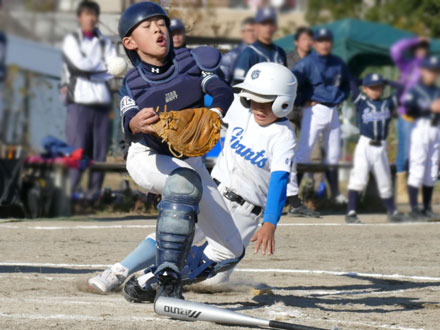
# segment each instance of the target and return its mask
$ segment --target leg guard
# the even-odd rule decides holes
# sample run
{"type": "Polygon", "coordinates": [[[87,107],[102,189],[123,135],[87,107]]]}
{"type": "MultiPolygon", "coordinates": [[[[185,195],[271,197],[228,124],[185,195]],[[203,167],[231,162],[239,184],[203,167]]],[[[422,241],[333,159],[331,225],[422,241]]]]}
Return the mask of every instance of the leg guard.
{"type": "Polygon", "coordinates": [[[191,246],[195,230],[195,225],[199,211],[198,205],[202,195],[202,186],[200,176],[193,170],[185,168],[178,168],[172,172],[166,181],[162,194],[162,199],[158,206],[159,214],[156,231],[156,262],[157,268],[154,274],[159,276],[168,271],[173,271],[178,277],[184,266],[186,257],[191,246]]]}

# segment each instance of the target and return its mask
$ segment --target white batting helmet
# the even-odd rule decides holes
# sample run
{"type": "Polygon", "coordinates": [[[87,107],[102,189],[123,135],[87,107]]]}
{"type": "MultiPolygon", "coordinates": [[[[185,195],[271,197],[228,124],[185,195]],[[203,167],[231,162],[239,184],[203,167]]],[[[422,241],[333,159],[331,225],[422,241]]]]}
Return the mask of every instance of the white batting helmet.
{"type": "Polygon", "coordinates": [[[281,64],[275,63],[264,62],[256,64],[250,68],[243,82],[234,86],[234,89],[239,91],[240,98],[242,105],[250,109],[250,100],[261,103],[273,102],[272,109],[274,114],[279,118],[285,117],[292,111],[297,92],[297,80],[294,74],[287,68],[281,64]]]}

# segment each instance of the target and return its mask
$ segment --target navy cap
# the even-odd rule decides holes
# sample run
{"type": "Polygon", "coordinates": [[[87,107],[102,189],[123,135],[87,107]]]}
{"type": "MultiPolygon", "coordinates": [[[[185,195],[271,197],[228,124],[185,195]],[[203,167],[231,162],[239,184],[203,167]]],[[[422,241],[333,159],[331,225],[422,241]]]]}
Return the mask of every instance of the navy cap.
{"type": "Polygon", "coordinates": [[[323,40],[321,39],[333,40],[333,33],[328,29],[324,28],[320,28],[316,30],[315,30],[313,35],[313,39],[316,40],[323,40]]]}
{"type": "Polygon", "coordinates": [[[440,70],[440,59],[438,56],[432,55],[427,57],[422,61],[421,66],[422,68],[434,70],[440,70]]]}
{"type": "Polygon", "coordinates": [[[180,31],[185,32],[185,27],[183,23],[180,19],[176,18],[172,18],[170,22],[170,31],[172,32],[176,31],[180,31]]]}
{"type": "Polygon", "coordinates": [[[381,85],[385,84],[385,80],[384,79],[380,74],[376,73],[372,73],[368,74],[363,78],[362,83],[363,86],[370,86],[381,85]]]}
{"type": "Polygon", "coordinates": [[[256,24],[257,23],[261,23],[267,21],[271,21],[275,23],[277,22],[277,14],[275,9],[271,7],[264,7],[266,8],[262,8],[258,9],[255,19],[256,24]]]}

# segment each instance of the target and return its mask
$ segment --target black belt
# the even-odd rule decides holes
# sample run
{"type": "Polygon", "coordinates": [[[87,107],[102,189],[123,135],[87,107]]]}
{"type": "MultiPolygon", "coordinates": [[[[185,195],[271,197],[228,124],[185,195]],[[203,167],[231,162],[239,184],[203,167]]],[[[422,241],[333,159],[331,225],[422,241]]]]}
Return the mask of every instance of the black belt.
{"type": "MultiPolygon", "coordinates": [[[[224,197],[233,202],[237,203],[242,206],[246,201],[244,198],[230,190],[226,190],[223,194],[224,197]]],[[[261,213],[262,209],[262,207],[258,206],[254,206],[252,210],[251,211],[252,214],[258,215],[261,213]]],[[[220,183],[218,180],[214,179],[214,181],[219,187],[220,183]]]]}
{"type": "Polygon", "coordinates": [[[370,140],[369,143],[371,146],[375,146],[377,147],[382,146],[382,141],[380,140],[370,140]]]}
{"type": "Polygon", "coordinates": [[[327,107],[331,107],[329,108],[336,106],[336,104],[329,103],[319,102],[316,104],[320,104],[326,106],[327,107]]]}

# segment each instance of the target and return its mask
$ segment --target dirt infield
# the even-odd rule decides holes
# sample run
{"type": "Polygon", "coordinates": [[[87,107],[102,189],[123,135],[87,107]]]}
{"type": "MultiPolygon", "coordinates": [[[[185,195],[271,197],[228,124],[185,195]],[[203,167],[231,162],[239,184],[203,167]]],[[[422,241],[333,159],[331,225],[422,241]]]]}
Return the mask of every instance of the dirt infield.
{"type": "MultiPolygon", "coordinates": [[[[277,232],[277,253],[270,258],[255,254],[249,249],[230,285],[219,287],[193,286],[185,294],[186,299],[207,303],[257,317],[273,319],[330,329],[334,326],[344,329],[439,329],[440,301],[440,223],[408,224],[387,224],[383,215],[362,215],[366,225],[344,225],[342,216],[328,216],[316,220],[283,218],[277,232]],[[270,292],[255,296],[252,288],[262,283],[268,286],[270,292]]],[[[236,328],[202,322],[191,323],[172,320],[155,315],[151,304],[130,304],[118,293],[102,296],[87,292],[85,283],[89,276],[107,265],[120,260],[149,233],[154,230],[155,219],[117,218],[102,219],[89,218],[51,221],[8,222],[0,224],[0,329],[229,329],[236,328]]]]}

